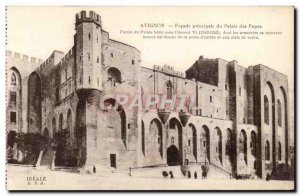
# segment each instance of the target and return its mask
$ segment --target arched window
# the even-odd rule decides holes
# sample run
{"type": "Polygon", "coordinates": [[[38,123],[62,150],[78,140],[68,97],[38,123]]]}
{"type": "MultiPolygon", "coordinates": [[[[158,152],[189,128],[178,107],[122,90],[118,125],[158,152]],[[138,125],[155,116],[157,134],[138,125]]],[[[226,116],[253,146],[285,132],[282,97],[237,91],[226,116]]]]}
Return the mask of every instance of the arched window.
{"type": "Polygon", "coordinates": [[[159,120],[155,119],[150,122],[149,133],[153,138],[156,138],[157,144],[155,144],[155,139],[151,140],[147,140],[151,142],[150,146],[156,147],[162,158],[163,156],[163,139],[162,130],[162,126],[159,120]]]}
{"type": "Polygon", "coordinates": [[[270,161],[270,145],[268,140],[267,139],[265,146],[265,160],[270,161]]]}
{"type": "Polygon", "coordinates": [[[207,126],[205,125],[204,124],[201,128],[200,133],[200,155],[202,158],[201,162],[202,161],[207,162],[205,161],[210,161],[210,132],[207,126]]]}
{"type": "Polygon", "coordinates": [[[42,124],[41,125],[42,119],[42,95],[41,80],[39,76],[36,72],[34,72],[29,75],[28,82],[28,94],[27,92],[28,97],[27,102],[28,102],[27,106],[28,106],[27,112],[28,124],[28,129],[32,132],[36,132],[40,133],[42,132],[41,128],[42,124]]]}
{"type": "Polygon", "coordinates": [[[251,153],[255,158],[256,156],[256,142],[257,144],[256,134],[253,130],[251,133],[251,138],[250,145],[251,153]]]}
{"type": "Polygon", "coordinates": [[[243,159],[246,163],[247,165],[247,135],[245,131],[246,130],[241,130],[239,141],[239,150],[243,159]]]}
{"type": "Polygon", "coordinates": [[[269,124],[269,101],[266,95],[264,97],[264,122],[267,124],[269,124]]]}
{"type": "Polygon", "coordinates": [[[111,83],[111,86],[115,87],[116,85],[116,83],[121,83],[122,79],[121,77],[121,73],[117,68],[113,67],[109,68],[107,72],[108,78],[108,79],[111,83]]]}
{"type": "Polygon", "coordinates": [[[282,157],[281,144],[282,143],[278,142],[278,160],[281,161],[282,157]]]}
{"type": "Polygon", "coordinates": [[[15,73],[12,73],[11,78],[11,85],[16,86],[17,82],[17,81],[15,73]]]}
{"type": "Polygon", "coordinates": [[[192,153],[196,161],[197,161],[197,131],[194,125],[193,124],[189,124],[188,128],[189,128],[188,132],[190,133],[188,134],[192,134],[192,143],[191,145],[191,140],[188,140],[189,149],[193,150],[192,151],[192,153]]]}
{"type": "Polygon", "coordinates": [[[63,131],[63,116],[64,115],[60,114],[59,121],[59,130],[57,131],[63,131]]]}
{"type": "Polygon", "coordinates": [[[70,108],[67,114],[67,132],[70,133],[71,133],[72,129],[72,118],[71,111],[70,108]]]}
{"type": "Polygon", "coordinates": [[[281,103],[279,99],[277,101],[277,107],[278,121],[278,126],[282,126],[282,114],[281,103]]]}
{"type": "Polygon", "coordinates": [[[171,81],[167,81],[167,85],[166,83],[167,89],[167,97],[168,99],[172,99],[173,89],[173,85],[171,81]]]}

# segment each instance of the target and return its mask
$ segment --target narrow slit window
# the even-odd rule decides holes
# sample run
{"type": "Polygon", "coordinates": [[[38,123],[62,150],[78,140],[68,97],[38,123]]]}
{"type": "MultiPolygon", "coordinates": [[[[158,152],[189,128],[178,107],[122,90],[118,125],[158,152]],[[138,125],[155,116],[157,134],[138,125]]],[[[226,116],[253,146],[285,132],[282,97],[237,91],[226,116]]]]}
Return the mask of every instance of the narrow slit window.
{"type": "Polygon", "coordinates": [[[10,122],[12,123],[16,123],[16,112],[10,112],[10,122]]]}

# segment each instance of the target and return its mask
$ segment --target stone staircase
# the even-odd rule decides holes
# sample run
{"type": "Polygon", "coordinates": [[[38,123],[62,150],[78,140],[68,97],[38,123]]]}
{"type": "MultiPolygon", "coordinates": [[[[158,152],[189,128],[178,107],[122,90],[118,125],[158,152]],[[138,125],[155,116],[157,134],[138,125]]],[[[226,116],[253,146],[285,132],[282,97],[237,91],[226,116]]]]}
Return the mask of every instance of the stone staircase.
{"type": "Polygon", "coordinates": [[[55,151],[49,146],[46,150],[41,153],[40,163],[39,163],[38,167],[40,168],[47,169],[51,169],[51,168],[55,154],[55,151]]]}

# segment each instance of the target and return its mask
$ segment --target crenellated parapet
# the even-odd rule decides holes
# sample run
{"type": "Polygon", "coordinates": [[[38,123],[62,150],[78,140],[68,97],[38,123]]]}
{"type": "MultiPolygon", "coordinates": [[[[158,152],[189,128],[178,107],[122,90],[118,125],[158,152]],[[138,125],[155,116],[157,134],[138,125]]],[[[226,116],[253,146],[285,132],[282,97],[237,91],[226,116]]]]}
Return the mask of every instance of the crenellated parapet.
{"type": "Polygon", "coordinates": [[[181,72],[174,70],[174,67],[169,65],[165,65],[162,67],[163,66],[154,65],[153,70],[165,73],[166,74],[167,74],[183,78],[185,77],[185,74],[181,72]]]}
{"type": "Polygon", "coordinates": [[[86,12],[87,11],[81,11],[81,12],[76,14],[76,25],[77,25],[84,22],[93,22],[99,25],[100,27],[101,25],[101,16],[95,13],[94,11],[90,11],[88,16],[86,12]]]}
{"type": "Polygon", "coordinates": [[[74,57],[74,54],[75,50],[74,52],[74,47],[68,51],[69,52],[65,54],[65,55],[58,64],[60,67],[62,65],[69,60],[69,59],[74,57]]]}
{"type": "Polygon", "coordinates": [[[21,60],[25,62],[31,63],[40,64],[44,61],[43,60],[35,57],[30,57],[27,55],[16,52],[14,52],[7,50],[6,53],[6,57],[9,58],[13,58],[17,60],[21,60]]]}

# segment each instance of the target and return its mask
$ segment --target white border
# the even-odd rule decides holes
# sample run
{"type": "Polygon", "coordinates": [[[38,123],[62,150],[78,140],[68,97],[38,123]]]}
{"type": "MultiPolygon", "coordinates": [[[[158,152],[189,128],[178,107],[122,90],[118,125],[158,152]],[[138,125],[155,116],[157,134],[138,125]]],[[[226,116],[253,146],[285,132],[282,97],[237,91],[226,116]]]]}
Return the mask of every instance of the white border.
{"type": "MultiPolygon", "coordinates": [[[[203,0],[205,1],[189,0],[182,1],[178,0],[145,0],[141,1],[137,0],[96,0],[98,1],[92,0],[89,1],[85,0],[47,0],[43,1],[37,0],[1,0],[0,3],[0,72],[0,139],[0,143],[2,146],[0,152],[0,195],[6,195],[10,194],[6,191],[5,172],[5,137],[6,139],[5,130],[5,109],[5,62],[5,6],[7,5],[24,6],[22,5],[33,6],[59,6],[63,5],[72,6],[76,5],[77,6],[114,6],[112,5],[119,6],[176,6],[186,6],[190,5],[195,6],[217,6],[215,5],[224,6],[289,6],[293,5],[299,9],[300,7],[300,0],[287,0],[283,1],[275,0],[245,0],[247,1],[235,0],[226,1],[218,0],[203,0]]],[[[299,84],[294,85],[297,87],[297,91],[299,91],[299,84]]],[[[61,195],[64,193],[52,193],[57,195],[61,195]]],[[[265,193],[254,193],[260,195],[267,194],[265,193]]],[[[195,194],[208,194],[206,193],[200,192],[195,194]]],[[[296,115],[299,108],[298,107],[294,114],[296,115]]],[[[297,55],[299,58],[299,50],[297,50],[297,55]]],[[[299,26],[299,20],[297,20],[297,26],[299,26]]],[[[297,37],[299,37],[299,30],[297,33],[297,37]]],[[[159,195],[165,193],[154,193],[159,195]]],[[[80,195],[87,194],[85,193],[80,193],[80,195]]],[[[297,73],[297,76],[299,73],[299,67],[297,73]]],[[[299,133],[297,139],[299,142],[299,133]]],[[[297,120],[295,123],[298,122],[299,114],[297,120]]],[[[297,153],[297,157],[299,157],[299,153],[297,153]]],[[[36,193],[40,195],[44,193],[36,193]]],[[[109,194],[107,193],[99,193],[102,194],[109,194]]],[[[185,192],[180,194],[186,194],[185,192]]]]}

